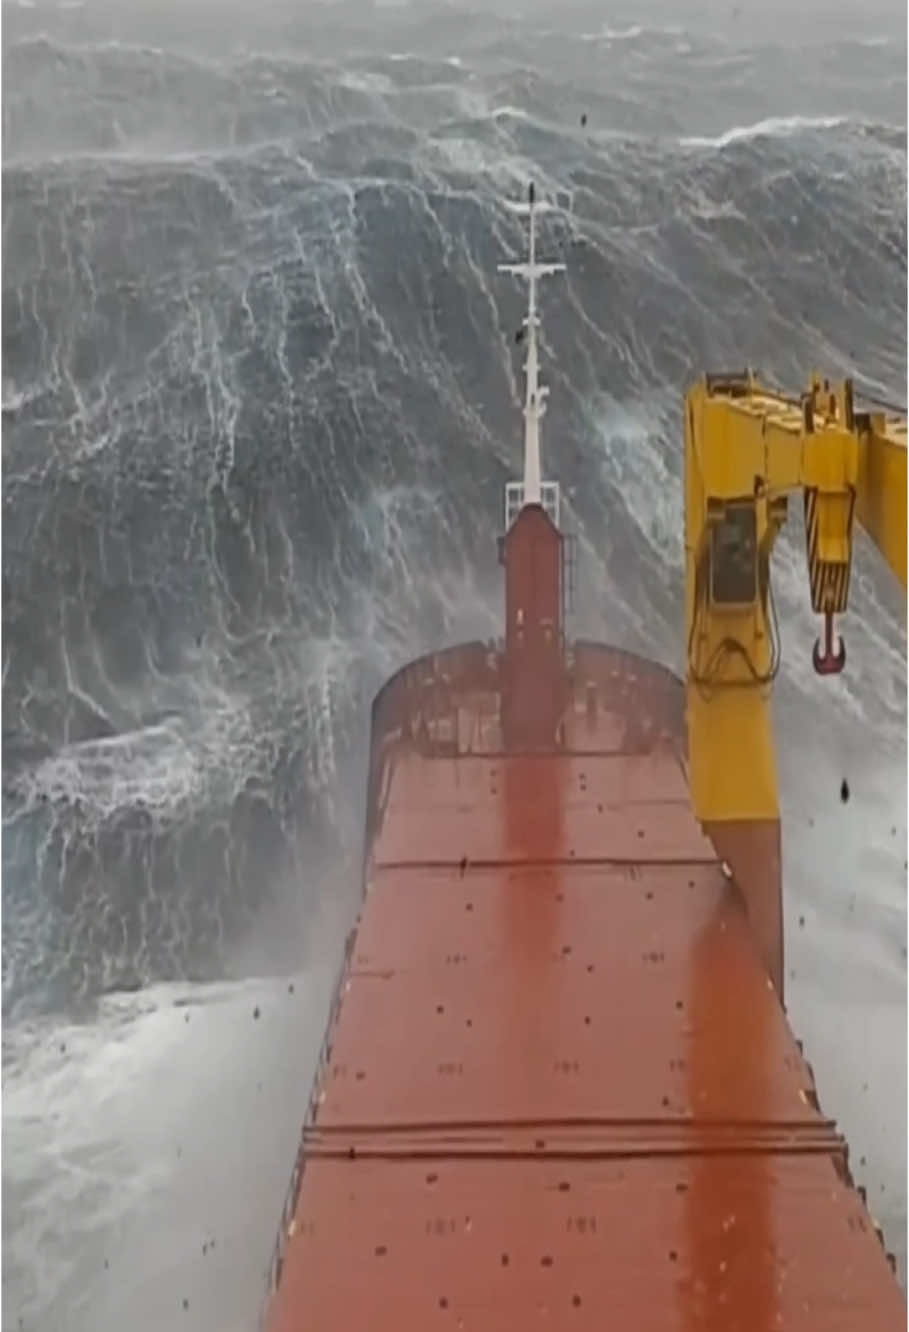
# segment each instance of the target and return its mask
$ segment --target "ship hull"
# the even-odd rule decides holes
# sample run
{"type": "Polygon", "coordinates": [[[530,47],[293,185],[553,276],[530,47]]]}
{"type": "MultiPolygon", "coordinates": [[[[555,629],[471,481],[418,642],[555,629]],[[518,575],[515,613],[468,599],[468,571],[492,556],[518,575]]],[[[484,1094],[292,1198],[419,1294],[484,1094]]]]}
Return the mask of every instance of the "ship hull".
{"type": "Polygon", "coordinates": [[[582,642],[568,655],[557,744],[516,749],[503,734],[504,657],[477,642],[417,660],[387,683],[373,709],[362,910],[352,934],[273,1259],[267,1325],[271,1332],[452,1327],[494,1332],[540,1325],[602,1329],[605,1317],[642,1332],[707,1328],[894,1331],[905,1326],[906,1307],[864,1203],[852,1186],[845,1143],[818,1106],[810,1068],[790,1030],[743,893],[691,810],[687,779],[683,685],[661,666],[615,649],[582,642]]]}

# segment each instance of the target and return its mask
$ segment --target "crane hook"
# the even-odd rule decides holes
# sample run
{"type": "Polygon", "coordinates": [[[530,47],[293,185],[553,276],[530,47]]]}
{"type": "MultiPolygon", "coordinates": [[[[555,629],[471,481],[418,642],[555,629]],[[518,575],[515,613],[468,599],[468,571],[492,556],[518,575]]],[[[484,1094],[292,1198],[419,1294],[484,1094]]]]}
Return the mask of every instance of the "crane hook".
{"type": "Polygon", "coordinates": [[[820,639],[816,640],[813,651],[812,659],[815,672],[820,675],[826,675],[839,674],[844,668],[846,657],[845,643],[840,637],[838,653],[834,653],[833,648],[834,633],[833,612],[828,610],[825,614],[824,652],[822,656],[820,639]]]}

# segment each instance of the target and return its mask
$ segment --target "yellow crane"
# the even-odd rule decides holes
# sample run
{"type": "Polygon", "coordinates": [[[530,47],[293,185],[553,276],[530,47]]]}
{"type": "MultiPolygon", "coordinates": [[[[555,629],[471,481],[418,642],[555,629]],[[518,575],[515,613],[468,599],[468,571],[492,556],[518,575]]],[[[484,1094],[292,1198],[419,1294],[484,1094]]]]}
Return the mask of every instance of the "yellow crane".
{"type": "Polygon", "coordinates": [[[773,543],[786,520],[790,494],[801,491],[805,511],[806,551],[812,607],[824,620],[824,636],[814,647],[814,667],[821,674],[837,673],[845,665],[845,649],[836,632],[836,617],[847,610],[855,520],[862,524],[905,589],[907,564],[907,429],[905,415],[856,409],[852,380],[834,384],[815,375],[808,391],[796,399],[785,395],[745,373],[707,376],[687,392],[685,406],[686,693],[691,791],[695,811],[735,875],[773,983],[782,997],[783,982],[779,796],[770,707],[771,688],[781,659],[770,572],[773,543]]]}

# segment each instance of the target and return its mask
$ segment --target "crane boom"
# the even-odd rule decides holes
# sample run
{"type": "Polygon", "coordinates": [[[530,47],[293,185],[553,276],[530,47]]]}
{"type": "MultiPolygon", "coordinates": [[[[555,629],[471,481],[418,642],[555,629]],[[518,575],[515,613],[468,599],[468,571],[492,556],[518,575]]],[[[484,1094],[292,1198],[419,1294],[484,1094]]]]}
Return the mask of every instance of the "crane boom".
{"type": "Polygon", "coordinates": [[[694,810],[738,878],[773,982],[782,995],[782,927],[778,785],[769,700],[781,653],[770,574],[770,557],[775,540],[786,520],[790,494],[801,491],[805,511],[806,551],[812,607],[823,619],[824,638],[814,646],[814,665],[819,674],[837,674],[845,664],[845,648],[835,632],[835,617],[847,610],[855,519],[864,527],[899,580],[906,586],[907,492],[905,417],[856,410],[851,380],[834,385],[815,376],[808,391],[795,400],[745,373],[706,377],[687,393],[685,407],[686,684],[690,778],[694,810]]]}
{"type": "Polygon", "coordinates": [[[859,426],[859,457],[856,496],[856,515],[860,524],[873,540],[891,569],[905,589],[907,585],[907,418],[878,412],[856,415],[859,426]]]}

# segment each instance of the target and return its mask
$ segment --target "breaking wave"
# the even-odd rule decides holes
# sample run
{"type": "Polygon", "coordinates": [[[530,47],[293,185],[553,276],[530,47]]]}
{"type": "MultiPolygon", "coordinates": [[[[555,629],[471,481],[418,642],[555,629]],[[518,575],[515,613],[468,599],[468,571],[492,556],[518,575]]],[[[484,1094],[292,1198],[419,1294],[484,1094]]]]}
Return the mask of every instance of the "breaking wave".
{"type": "MultiPolygon", "coordinates": [[[[90,9],[68,13],[52,36],[8,10],[4,46],[4,869],[3,996],[7,1014],[79,1003],[103,991],[242,969],[246,942],[266,912],[317,897],[328,868],[356,871],[369,696],[408,657],[439,643],[498,631],[500,594],[494,553],[502,487],[518,467],[520,292],[494,266],[521,246],[520,226],[503,205],[533,177],[557,207],[547,216],[541,249],[568,263],[568,279],[545,293],[545,375],[552,388],[545,465],[561,478],[584,561],[577,628],[679,664],[681,529],[679,395],[701,367],[750,362],[797,386],[815,364],[856,373],[897,398],[905,382],[906,134],[889,78],[892,47],[867,45],[826,115],[837,46],[801,68],[799,109],[781,115],[788,57],[763,45],[740,50],[707,35],[649,25],[571,26],[547,38],[545,66],[531,26],[466,16],[384,13],[383,41],[364,41],[342,64],[330,20],[305,49],[274,27],[256,48],[201,51],[190,42],[100,32],[90,9]]],[[[860,580],[853,654],[863,685],[836,684],[842,714],[886,740],[905,720],[904,642],[898,614],[873,580],[860,580]]],[[[790,692],[813,690],[805,663],[813,636],[795,530],[778,569],[790,692]]]]}

